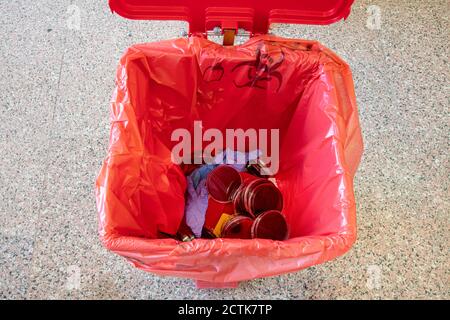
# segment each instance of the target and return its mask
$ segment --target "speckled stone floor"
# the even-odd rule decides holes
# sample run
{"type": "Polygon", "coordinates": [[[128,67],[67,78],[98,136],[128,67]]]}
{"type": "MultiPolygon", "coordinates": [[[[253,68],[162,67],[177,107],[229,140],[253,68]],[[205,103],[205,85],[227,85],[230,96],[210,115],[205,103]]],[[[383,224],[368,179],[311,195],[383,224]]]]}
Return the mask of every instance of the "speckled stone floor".
{"type": "Polygon", "coordinates": [[[0,167],[0,299],[55,299],[169,299],[173,298],[190,299],[219,298],[331,299],[450,298],[449,201],[449,5],[447,0],[398,0],[356,1],[349,20],[329,26],[276,26],[274,33],[287,37],[317,39],[340,54],[352,66],[366,150],[355,183],[358,211],[359,240],[345,257],[297,273],[243,283],[235,290],[197,290],[190,280],[157,277],[135,269],[119,257],[104,250],[97,238],[97,221],[93,185],[107,148],[109,125],[109,105],[117,61],[126,47],[134,43],[178,37],[186,27],[183,23],[128,21],[110,13],[106,1],[74,0],[0,1],[0,75],[0,167]],[[375,17],[379,11],[380,25],[375,17]]]}

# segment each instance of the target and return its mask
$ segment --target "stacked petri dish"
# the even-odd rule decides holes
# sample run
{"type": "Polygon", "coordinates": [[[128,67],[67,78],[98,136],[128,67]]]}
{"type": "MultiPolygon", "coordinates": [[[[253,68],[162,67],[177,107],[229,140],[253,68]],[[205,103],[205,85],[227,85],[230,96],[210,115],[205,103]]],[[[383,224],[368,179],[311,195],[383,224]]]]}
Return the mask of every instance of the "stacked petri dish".
{"type": "MultiPolygon", "coordinates": [[[[218,214],[213,223],[216,236],[227,238],[249,239],[256,238],[278,240],[284,240],[288,238],[288,226],[285,218],[282,213],[283,205],[283,198],[282,194],[275,184],[267,179],[255,176],[248,173],[240,173],[230,166],[222,165],[212,171],[207,178],[207,186],[211,201],[225,204],[232,203],[234,210],[233,215],[225,214],[218,214]],[[216,232],[219,227],[220,231],[216,232]]],[[[214,233],[210,226],[208,234],[214,233]]]]}

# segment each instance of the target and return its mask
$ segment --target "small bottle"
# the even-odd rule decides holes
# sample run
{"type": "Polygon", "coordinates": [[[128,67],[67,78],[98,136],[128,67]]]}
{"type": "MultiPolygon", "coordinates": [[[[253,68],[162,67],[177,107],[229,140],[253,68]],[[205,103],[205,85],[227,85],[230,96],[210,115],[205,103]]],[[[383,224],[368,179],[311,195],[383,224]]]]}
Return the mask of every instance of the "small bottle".
{"type": "Polygon", "coordinates": [[[195,239],[195,236],[190,228],[186,223],[184,217],[176,235],[176,239],[183,242],[189,242],[195,239]]]}
{"type": "Polygon", "coordinates": [[[270,177],[274,176],[271,174],[267,164],[260,158],[257,159],[257,160],[247,164],[246,168],[249,173],[255,176],[260,177],[270,177]]]}

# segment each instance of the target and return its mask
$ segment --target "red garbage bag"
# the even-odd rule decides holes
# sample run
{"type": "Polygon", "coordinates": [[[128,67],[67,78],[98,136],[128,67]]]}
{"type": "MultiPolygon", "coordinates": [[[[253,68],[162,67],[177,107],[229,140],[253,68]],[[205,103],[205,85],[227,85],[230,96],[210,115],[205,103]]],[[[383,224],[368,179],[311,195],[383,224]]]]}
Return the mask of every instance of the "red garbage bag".
{"type": "Polygon", "coordinates": [[[241,46],[224,47],[199,36],[155,43],[135,45],[128,49],[120,61],[111,107],[110,149],[96,181],[96,197],[99,215],[99,234],[104,245],[110,250],[126,258],[138,268],[157,274],[197,279],[202,286],[218,286],[295,271],[333,259],[349,250],[356,238],[356,218],[353,180],[363,149],[352,78],[349,66],[331,51],[315,41],[294,40],[265,35],[255,37],[241,46]],[[199,239],[185,243],[168,238],[159,238],[160,232],[175,234],[184,215],[186,178],[180,167],[172,162],[171,150],[175,143],[171,139],[171,134],[177,127],[192,130],[193,122],[201,119],[204,128],[217,128],[223,132],[228,128],[280,128],[280,167],[275,179],[284,199],[283,211],[291,230],[287,241],[224,239],[199,239]]]}

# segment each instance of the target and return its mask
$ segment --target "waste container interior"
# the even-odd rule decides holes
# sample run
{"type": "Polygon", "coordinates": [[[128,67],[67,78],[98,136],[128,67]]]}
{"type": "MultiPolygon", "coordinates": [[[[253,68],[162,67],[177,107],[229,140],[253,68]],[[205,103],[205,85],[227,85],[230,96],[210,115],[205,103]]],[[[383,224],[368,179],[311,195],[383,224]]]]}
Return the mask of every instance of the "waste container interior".
{"type": "Polygon", "coordinates": [[[352,177],[346,161],[344,146],[346,124],[353,115],[340,73],[343,67],[341,61],[314,42],[287,40],[272,41],[270,36],[259,36],[240,46],[224,47],[199,37],[149,44],[135,45],[128,49],[121,61],[124,68],[119,68],[116,85],[127,90],[116,90],[115,95],[127,93],[130,105],[122,105],[117,95],[113,100],[111,139],[123,140],[119,143],[112,143],[110,153],[120,159],[112,170],[118,172],[109,176],[112,192],[116,198],[114,215],[120,216],[119,223],[111,223],[109,232],[121,236],[158,238],[158,231],[172,232],[178,227],[170,216],[183,217],[186,183],[182,170],[171,162],[171,149],[178,142],[170,140],[173,130],[179,128],[193,129],[193,121],[202,121],[203,129],[216,128],[225,134],[225,129],[280,129],[280,168],[275,178],[284,198],[284,211],[290,230],[290,237],[330,235],[342,231],[344,211],[353,205],[352,177]]]}

